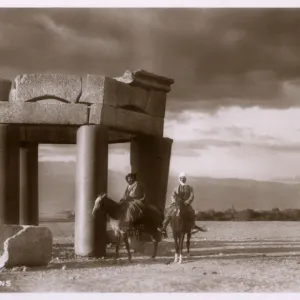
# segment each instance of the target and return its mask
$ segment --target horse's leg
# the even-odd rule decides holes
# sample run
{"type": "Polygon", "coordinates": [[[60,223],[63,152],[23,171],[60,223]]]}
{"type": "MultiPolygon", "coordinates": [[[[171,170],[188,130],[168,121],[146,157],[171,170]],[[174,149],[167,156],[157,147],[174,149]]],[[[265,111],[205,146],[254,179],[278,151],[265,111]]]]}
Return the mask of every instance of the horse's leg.
{"type": "Polygon", "coordinates": [[[177,262],[182,263],[183,259],[182,256],[183,248],[185,233],[183,233],[180,235],[179,242],[179,261],[177,262]]]}
{"type": "Polygon", "coordinates": [[[131,261],[132,256],[130,250],[129,242],[128,239],[128,235],[126,233],[122,236],[124,237],[124,241],[128,256],[128,260],[131,261]]]}
{"type": "Polygon", "coordinates": [[[188,233],[187,234],[187,239],[186,243],[187,249],[187,256],[190,256],[190,246],[191,232],[190,232],[188,233]]]}
{"type": "Polygon", "coordinates": [[[177,235],[174,235],[175,251],[174,263],[177,263],[178,262],[179,254],[179,240],[177,235]]]}
{"type": "Polygon", "coordinates": [[[116,238],[116,247],[115,258],[118,259],[119,257],[119,250],[120,246],[121,236],[120,232],[116,232],[115,234],[116,238]]]}
{"type": "Polygon", "coordinates": [[[151,257],[153,259],[155,259],[157,255],[158,244],[159,240],[159,232],[157,231],[152,235],[153,241],[153,253],[151,257]]]}

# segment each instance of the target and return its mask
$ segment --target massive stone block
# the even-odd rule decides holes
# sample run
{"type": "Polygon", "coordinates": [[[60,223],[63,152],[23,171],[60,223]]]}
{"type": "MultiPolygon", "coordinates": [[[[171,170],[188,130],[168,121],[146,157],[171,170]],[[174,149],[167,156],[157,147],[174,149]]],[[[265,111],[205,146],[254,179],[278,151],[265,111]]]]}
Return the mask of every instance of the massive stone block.
{"type": "Polygon", "coordinates": [[[31,124],[49,124],[76,125],[87,124],[88,120],[88,107],[83,104],[68,104],[64,103],[54,104],[25,103],[20,103],[0,102],[0,123],[31,124]]]}
{"type": "Polygon", "coordinates": [[[0,101],[9,101],[9,97],[12,84],[13,83],[9,80],[4,79],[0,79],[0,101]]]}
{"type": "Polygon", "coordinates": [[[52,243],[53,243],[51,231],[47,227],[31,226],[24,226],[12,225],[10,226],[4,225],[0,227],[0,246],[4,252],[0,259],[0,268],[5,267],[10,268],[16,266],[44,266],[49,263],[52,257],[52,243]]]}
{"type": "Polygon", "coordinates": [[[11,101],[18,102],[23,102],[34,101],[40,99],[51,98],[55,98],[60,99],[66,102],[72,103],[76,103],[81,93],[82,89],[82,81],[81,77],[76,75],[42,74],[26,74],[24,75],[20,75],[15,78],[15,94],[11,101]]]}
{"type": "Polygon", "coordinates": [[[13,236],[19,232],[23,229],[23,226],[19,225],[0,225],[0,253],[3,254],[4,248],[4,241],[13,236]]]}
{"type": "Polygon", "coordinates": [[[162,91],[166,93],[170,92],[171,88],[170,87],[174,82],[174,80],[172,79],[161,76],[142,70],[133,71],[127,70],[122,77],[115,78],[116,80],[129,84],[133,86],[139,86],[145,89],[153,90],[151,89],[153,89],[162,91]]]}
{"type": "MultiPolygon", "coordinates": [[[[20,125],[20,142],[25,143],[53,144],[76,144],[76,138],[78,126],[68,125],[61,126],[59,125],[20,125]]],[[[109,132],[109,143],[122,143],[129,142],[131,137],[134,135],[123,132],[111,130],[109,132]]]]}
{"type": "Polygon", "coordinates": [[[78,126],[66,125],[62,126],[58,125],[20,125],[20,141],[24,143],[28,143],[51,144],[76,144],[76,134],[78,126]]]}
{"type": "Polygon", "coordinates": [[[149,95],[146,108],[145,110],[147,114],[162,118],[166,117],[165,116],[166,102],[166,93],[159,91],[155,90],[151,90],[149,93],[149,95]]]}
{"type": "Polygon", "coordinates": [[[79,101],[83,103],[96,104],[104,104],[116,107],[132,107],[144,111],[146,107],[147,103],[148,94],[147,90],[137,87],[132,87],[124,83],[118,81],[114,79],[107,77],[95,75],[88,75],[86,79],[85,86],[81,97],[79,101]]]}
{"type": "Polygon", "coordinates": [[[124,109],[116,108],[107,105],[95,104],[91,106],[89,122],[91,124],[101,124],[113,129],[136,133],[157,136],[162,136],[163,134],[164,119],[160,118],[156,118],[145,114],[124,109]]]}

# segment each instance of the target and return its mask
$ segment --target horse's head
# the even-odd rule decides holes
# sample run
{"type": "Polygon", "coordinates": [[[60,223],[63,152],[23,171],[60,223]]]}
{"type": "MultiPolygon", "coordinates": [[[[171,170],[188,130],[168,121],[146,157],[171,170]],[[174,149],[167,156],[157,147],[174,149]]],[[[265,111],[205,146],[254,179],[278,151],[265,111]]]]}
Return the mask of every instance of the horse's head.
{"type": "Polygon", "coordinates": [[[104,205],[104,201],[107,197],[107,193],[100,193],[96,200],[95,201],[94,207],[92,211],[92,215],[95,215],[96,211],[102,209],[104,205]]]}

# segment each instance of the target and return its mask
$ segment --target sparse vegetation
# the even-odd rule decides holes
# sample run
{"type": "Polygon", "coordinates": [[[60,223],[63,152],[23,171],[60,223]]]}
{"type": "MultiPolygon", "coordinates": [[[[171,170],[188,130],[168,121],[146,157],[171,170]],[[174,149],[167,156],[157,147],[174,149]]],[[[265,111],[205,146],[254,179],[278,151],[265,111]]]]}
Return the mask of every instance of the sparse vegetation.
{"type": "Polygon", "coordinates": [[[300,209],[287,209],[281,210],[278,208],[274,208],[271,210],[261,210],[257,211],[252,209],[248,209],[237,211],[233,208],[232,209],[228,209],[224,211],[216,211],[212,209],[205,211],[200,211],[196,212],[196,217],[197,221],[300,221],[300,209]]]}

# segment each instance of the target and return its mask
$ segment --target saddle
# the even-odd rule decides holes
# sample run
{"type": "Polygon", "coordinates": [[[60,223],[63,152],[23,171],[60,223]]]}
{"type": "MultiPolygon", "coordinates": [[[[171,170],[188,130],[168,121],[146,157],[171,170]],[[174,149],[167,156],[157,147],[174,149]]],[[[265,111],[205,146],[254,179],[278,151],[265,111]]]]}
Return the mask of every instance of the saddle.
{"type": "Polygon", "coordinates": [[[174,211],[173,216],[177,216],[177,218],[180,214],[185,218],[194,218],[194,212],[193,208],[189,205],[184,204],[184,201],[180,199],[176,199],[177,201],[173,204],[174,206],[174,211]]]}

